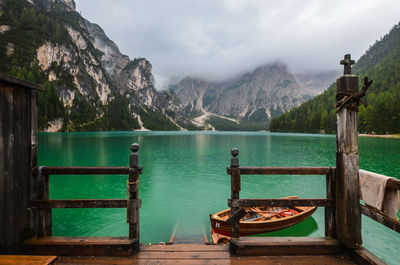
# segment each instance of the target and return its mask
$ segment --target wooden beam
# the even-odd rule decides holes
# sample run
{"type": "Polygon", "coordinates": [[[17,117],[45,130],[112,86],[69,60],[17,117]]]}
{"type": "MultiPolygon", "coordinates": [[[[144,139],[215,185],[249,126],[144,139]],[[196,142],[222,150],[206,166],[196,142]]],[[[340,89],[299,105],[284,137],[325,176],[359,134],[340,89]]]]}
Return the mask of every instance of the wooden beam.
{"type": "Polygon", "coordinates": [[[25,88],[29,88],[34,90],[38,90],[40,91],[44,90],[44,87],[42,85],[28,81],[17,78],[13,76],[8,75],[3,73],[0,73],[0,80],[4,82],[11,83],[9,84],[17,85],[16,88],[20,88],[21,89],[25,87],[25,88]]]}
{"type": "MultiPolygon", "coordinates": [[[[239,167],[240,173],[242,175],[327,175],[331,171],[332,167],[239,167]]],[[[231,169],[229,166],[226,173],[231,174],[231,169]]]]}
{"type": "Polygon", "coordinates": [[[50,255],[83,256],[129,256],[139,250],[139,245],[137,240],[133,240],[126,237],[44,237],[42,238],[33,238],[25,242],[25,243],[21,251],[25,253],[40,255],[50,255]]]}
{"type": "Polygon", "coordinates": [[[242,208],[239,208],[236,212],[231,215],[227,220],[227,223],[232,226],[234,223],[239,222],[241,218],[242,218],[246,215],[246,211],[242,208]]]}
{"type": "Polygon", "coordinates": [[[129,225],[129,238],[139,241],[139,232],[140,228],[139,221],[140,220],[139,215],[140,214],[139,209],[141,205],[136,202],[140,202],[138,195],[139,189],[139,179],[141,172],[142,174],[142,169],[139,165],[139,144],[133,143],[130,147],[131,152],[129,160],[129,167],[130,171],[128,176],[127,195],[128,202],[127,205],[127,221],[129,225]]]}
{"type": "Polygon", "coordinates": [[[335,228],[336,230],[335,220],[336,216],[335,209],[336,205],[335,207],[336,179],[336,170],[332,169],[331,173],[327,175],[326,176],[326,193],[327,199],[331,200],[333,205],[331,206],[333,207],[325,207],[325,236],[335,238],[336,234],[335,228]]]}
{"type": "MultiPolygon", "coordinates": [[[[38,98],[37,91],[33,90],[31,96],[31,101],[30,105],[31,109],[31,135],[30,139],[31,143],[31,151],[30,149],[31,156],[30,160],[31,164],[30,169],[37,169],[38,155],[38,98]]],[[[30,200],[38,198],[38,191],[37,187],[39,186],[37,175],[37,171],[33,170],[29,173],[30,183],[29,189],[30,195],[30,200]]],[[[37,230],[38,225],[39,215],[38,211],[33,211],[29,201],[30,211],[30,225],[35,234],[37,230]]]]}
{"type": "Polygon", "coordinates": [[[79,167],[49,167],[45,166],[43,167],[42,168],[42,174],[53,175],[111,175],[116,174],[121,175],[125,175],[129,174],[129,167],[123,166],[119,166],[97,167],[87,167],[83,166],[79,167]]]}
{"type": "Polygon", "coordinates": [[[354,249],[346,249],[345,253],[357,264],[362,265],[388,265],[372,253],[366,249],[362,247],[359,248],[361,249],[352,250],[354,249]]]}
{"type": "Polygon", "coordinates": [[[0,255],[0,264],[5,265],[13,265],[17,264],[30,265],[49,265],[56,264],[57,256],[42,256],[22,255],[0,255]]]}
{"type": "Polygon", "coordinates": [[[400,180],[392,178],[391,178],[387,180],[386,187],[387,188],[400,190],[400,180]]]}
{"type": "Polygon", "coordinates": [[[3,220],[3,225],[0,229],[4,229],[2,241],[1,244],[7,248],[11,248],[15,246],[14,219],[13,211],[15,207],[14,203],[14,181],[15,177],[14,166],[19,161],[15,161],[15,151],[14,130],[14,126],[13,122],[14,118],[14,102],[13,89],[11,86],[7,86],[2,89],[5,90],[4,98],[3,119],[4,159],[3,171],[1,176],[2,180],[0,181],[4,186],[3,193],[3,216],[1,217],[3,220]]]}
{"type": "Polygon", "coordinates": [[[68,200],[32,200],[32,206],[40,209],[63,208],[127,208],[127,199],[70,199],[68,200]]]}
{"type": "Polygon", "coordinates": [[[231,240],[230,251],[234,254],[240,256],[289,256],[320,255],[335,255],[344,253],[345,247],[338,241],[332,238],[326,237],[243,237],[237,240],[231,240]]]}
{"type": "MultiPolygon", "coordinates": [[[[240,198],[241,182],[241,177],[239,167],[239,160],[237,156],[239,155],[239,150],[236,148],[232,148],[231,151],[232,158],[231,159],[231,163],[229,169],[230,169],[231,181],[231,199],[232,201],[236,201],[240,198]]],[[[232,222],[230,222],[231,230],[231,236],[234,240],[240,237],[240,218],[237,218],[232,220],[232,222]]],[[[238,206],[234,205],[229,205],[231,208],[231,213],[235,214],[239,214],[239,210],[238,206]]]]}
{"type": "Polygon", "coordinates": [[[358,106],[359,102],[355,101],[358,94],[358,76],[354,75],[346,74],[337,79],[337,92],[336,96],[337,102],[337,130],[336,139],[337,145],[336,162],[336,238],[349,248],[358,248],[362,245],[361,230],[361,213],[359,201],[359,166],[358,143],[358,106]]]}
{"type": "Polygon", "coordinates": [[[385,226],[399,233],[400,233],[400,222],[386,215],[374,208],[367,205],[361,205],[361,213],[380,223],[385,226]]]}
{"type": "Polygon", "coordinates": [[[305,206],[316,206],[329,207],[333,207],[333,200],[327,199],[228,199],[228,206],[233,207],[259,207],[263,206],[268,207],[285,206],[283,207],[305,206]]]}

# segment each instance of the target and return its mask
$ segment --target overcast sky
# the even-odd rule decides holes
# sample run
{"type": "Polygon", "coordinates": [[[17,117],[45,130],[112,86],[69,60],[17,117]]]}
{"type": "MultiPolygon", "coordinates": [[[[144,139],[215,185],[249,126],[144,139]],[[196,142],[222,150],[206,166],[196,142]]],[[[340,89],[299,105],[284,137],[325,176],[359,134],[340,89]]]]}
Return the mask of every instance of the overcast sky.
{"type": "Polygon", "coordinates": [[[101,26],[109,38],[119,46],[121,52],[132,59],[136,57],[145,57],[152,63],[158,89],[166,84],[170,78],[179,78],[187,75],[215,79],[223,79],[245,71],[249,71],[260,65],[278,60],[288,65],[291,72],[308,72],[337,69],[340,60],[345,53],[351,53],[353,58],[358,59],[370,45],[389,31],[392,26],[400,21],[400,0],[337,0],[333,1],[305,0],[254,1],[250,0],[201,0],[195,1],[179,0],[76,0],[77,9],[86,19],[101,26]]]}

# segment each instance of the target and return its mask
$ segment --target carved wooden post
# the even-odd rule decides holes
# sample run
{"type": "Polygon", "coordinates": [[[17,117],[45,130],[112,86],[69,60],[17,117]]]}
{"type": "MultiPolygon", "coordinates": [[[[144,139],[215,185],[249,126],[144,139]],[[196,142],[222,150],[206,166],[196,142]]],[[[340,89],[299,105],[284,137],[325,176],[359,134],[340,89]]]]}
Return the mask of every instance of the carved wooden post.
{"type": "Polygon", "coordinates": [[[344,59],[340,63],[344,65],[344,75],[337,79],[337,137],[336,184],[336,232],[338,240],[346,246],[350,248],[358,248],[362,245],[361,230],[361,215],[359,197],[359,172],[358,137],[358,111],[357,113],[358,102],[354,101],[358,93],[358,76],[351,74],[351,66],[355,62],[350,59],[350,55],[346,54],[344,59]]]}
{"type": "Polygon", "coordinates": [[[139,185],[139,176],[142,172],[142,168],[138,166],[139,158],[138,149],[139,151],[139,146],[137,143],[133,143],[130,148],[132,152],[130,156],[130,160],[129,167],[130,165],[128,184],[128,190],[127,213],[127,221],[129,224],[129,238],[139,240],[139,209],[141,205],[141,200],[138,199],[139,185]]]}
{"type": "MultiPolygon", "coordinates": [[[[239,161],[237,157],[239,153],[239,151],[236,147],[231,150],[232,157],[230,166],[231,172],[231,202],[233,203],[235,199],[239,199],[239,195],[241,188],[241,181],[239,165],[239,161]]],[[[231,235],[232,239],[238,239],[240,234],[240,228],[239,223],[240,219],[236,219],[232,222],[231,229],[231,235]]],[[[235,207],[231,206],[231,216],[235,214],[239,209],[239,208],[235,206],[235,207]]]]}

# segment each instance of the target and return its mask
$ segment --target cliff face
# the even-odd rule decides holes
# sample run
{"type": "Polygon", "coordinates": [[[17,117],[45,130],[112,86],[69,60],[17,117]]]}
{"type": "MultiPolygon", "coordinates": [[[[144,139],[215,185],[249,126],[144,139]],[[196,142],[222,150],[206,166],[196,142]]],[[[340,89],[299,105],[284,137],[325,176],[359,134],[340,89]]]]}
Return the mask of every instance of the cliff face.
{"type": "Polygon", "coordinates": [[[174,111],[165,101],[169,100],[163,93],[159,93],[155,90],[151,63],[144,58],[139,57],[132,60],[127,56],[120,53],[118,46],[108,38],[100,26],[96,25],[81,17],[76,11],[76,6],[74,0],[16,0],[6,2],[0,6],[5,15],[0,14],[1,33],[7,45],[0,46],[0,51],[4,53],[7,61],[0,65],[0,70],[36,82],[45,83],[46,90],[39,99],[40,128],[45,131],[70,130],[122,130],[141,129],[168,130],[181,128],[177,123],[186,122],[184,117],[180,117],[181,121],[175,121],[173,117],[178,116],[173,113],[166,114],[174,111]],[[27,35],[31,33],[34,40],[21,40],[17,38],[21,32],[27,35]],[[167,110],[160,106],[166,106],[167,110]]]}
{"type": "Polygon", "coordinates": [[[43,131],[98,130],[198,130],[207,129],[230,130],[256,130],[267,129],[271,118],[298,105],[311,95],[314,95],[312,91],[305,92],[303,84],[309,82],[309,77],[299,84],[287,70],[285,65],[277,63],[259,67],[253,71],[223,82],[213,82],[189,77],[174,85],[167,91],[155,91],[151,63],[144,58],[138,57],[132,60],[120,52],[118,46],[108,38],[101,27],[81,17],[73,0],[5,0],[0,3],[0,59],[0,71],[35,82],[44,84],[45,91],[39,94],[39,126],[43,131]]]}
{"type": "Polygon", "coordinates": [[[39,6],[48,12],[67,12],[76,11],[76,5],[74,1],[75,0],[26,0],[33,5],[35,5],[39,6]]]}
{"type": "MultiPolygon", "coordinates": [[[[242,75],[234,79],[222,82],[209,82],[194,78],[185,78],[179,84],[171,86],[171,90],[175,92],[188,113],[194,116],[201,116],[205,114],[222,118],[232,119],[237,122],[244,120],[265,124],[265,128],[271,118],[296,106],[311,96],[301,89],[292,74],[288,73],[286,65],[278,63],[261,66],[257,68],[253,71],[242,75]]],[[[204,123],[208,119],[202,119],[204,123]]]]}

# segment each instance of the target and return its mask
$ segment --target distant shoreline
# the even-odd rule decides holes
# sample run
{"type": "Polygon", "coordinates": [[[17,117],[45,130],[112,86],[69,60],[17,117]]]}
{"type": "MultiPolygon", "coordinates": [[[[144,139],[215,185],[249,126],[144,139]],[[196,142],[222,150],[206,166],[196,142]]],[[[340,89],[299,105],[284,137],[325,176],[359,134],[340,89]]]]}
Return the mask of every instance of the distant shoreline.
{"type": "Polygon", "coordinates": [[[400,134],[391,134],[381,135],[373,134],[375,135],[371,134],[359,134],[359,136],[369,137],[384,138],[400,138],[400,134]]]}

